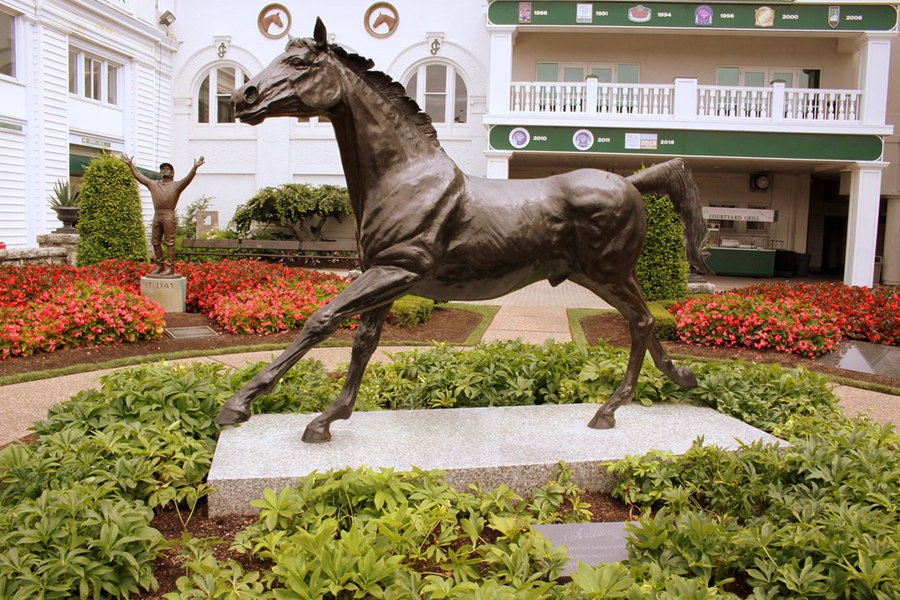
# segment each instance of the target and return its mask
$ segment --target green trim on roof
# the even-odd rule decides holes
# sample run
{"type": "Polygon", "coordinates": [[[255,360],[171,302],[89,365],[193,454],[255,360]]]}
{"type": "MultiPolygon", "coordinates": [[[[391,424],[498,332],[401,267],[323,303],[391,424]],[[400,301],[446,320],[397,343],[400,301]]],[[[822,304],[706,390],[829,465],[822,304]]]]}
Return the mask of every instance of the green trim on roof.
{"type": "Polygon", "coordinates": [[[733,3],[645,2],[606,2],[544,1],[526,2],[495,0],[489,5],[488,20],[490,24],[502,25],[595,27],[682,28],[715,30],[802,31],[891,31],[897,27],[898,14],[896,5],[827,3],[819,4],[733,3]],[[758,23],[757,10],[764,7],[771,8],[773,19],[758,23]],[[578,13],[578,5],[592,5],[589,13],[578,13]]]}

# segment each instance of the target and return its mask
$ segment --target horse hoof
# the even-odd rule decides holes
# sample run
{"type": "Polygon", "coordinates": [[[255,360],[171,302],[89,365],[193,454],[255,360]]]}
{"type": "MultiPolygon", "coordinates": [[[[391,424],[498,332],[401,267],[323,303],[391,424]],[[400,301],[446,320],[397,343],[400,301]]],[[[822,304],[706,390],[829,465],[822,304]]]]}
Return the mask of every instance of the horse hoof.
{"type": "Polygon", "coordinates": [[[230,408],[227,405],[222,407],[218,416],[217,417],[215,422],[220,425],[232,425],[249,420],[250,416],[249,412],[237,410],[230,408]]]}
{"type": "Polygon", "coordinates": [[[672,380],[682,388],[691,389],[698,387],[699,384],[697,379],[693,372],[688,367],[676,367],[674,371],[672,380]]]}
{"type": "Polygon", "coordinates": [[[311,422],[306,428],[302,436],[302,441],[306,443],[323,443],[329,441],[332,437],[327,424],[323,426],[318,426],[311,422]]]}
{"type": "Polygon", "coordinates": [[[598,412],[588,424],[589,428],[596,429],[610,429],[615,427],[615,420],[614,415],[598,412]]]}

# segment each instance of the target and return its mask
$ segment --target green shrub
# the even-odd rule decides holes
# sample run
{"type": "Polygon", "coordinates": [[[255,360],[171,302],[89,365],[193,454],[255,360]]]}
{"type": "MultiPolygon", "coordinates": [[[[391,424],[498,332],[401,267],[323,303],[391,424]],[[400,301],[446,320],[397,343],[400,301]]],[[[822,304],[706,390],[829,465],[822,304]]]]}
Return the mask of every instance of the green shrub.
{"type": "Polygon", "coordinates": [[[205,195],[194,199],[185,209],[183,213],[178,215],[178,222],[176,235],[176,239],[179,244],[182,239],[196,237],[196,215],[202,211],[208,210],[210,204],[211,198],[205,195]]]}
{"type": "Polygon", "coordinates": [[[687,258],[684,229],[670,199],[647,194],[644,198],[647,214],[647,234],[645,244],[638,261],[636,271],[638,280],[646,300],[679,299],[686,295],[689,272],[689,264],[687,258]]]}
{"type": "Polygon", "coordinates": [[[388,317],[388,322],[401,327],[410,327],[428,322],[431,317],[435,304],[433,300],[416,296],[408,295],[402,297],[394,302],[388,317]]]}
{"type": "Polygon", "coordinates": [[[328,218],[334,218],[340,221],[353,213],[346,187],[330,185],[315,186],[304,183],[296,184],[292,183],[274,187],[267,187],[262,189],[251,199],[237,208],[230,225],[240,237],[246,237],[253,222],[278,225],[291,228],[296,239],[320,239],[323,227],[328,218]],[[317,218],[318,222],[311,222],[317,218]]]}
{"type": "Polygon", "coordinates": [[[79,220],[78,224],[79,240],[76,253],[77,265],[83,266],[109,259],[120,259],[144,262],[148,260],[147,240],[141,212],[141,203],[137,185],[127,165],[117,158],[105,155],[92,160],[85,171],[84,179],[81,191],[79,220]]]}
{"type": "Polygon", "coordinates": [[[677,320],[675,316],[669,312],[666,308],[667,303],[655,301],[648,302],[651,313],[655,320],[654,333],[658,340],[673,340],[677,339],[677,320]]]}

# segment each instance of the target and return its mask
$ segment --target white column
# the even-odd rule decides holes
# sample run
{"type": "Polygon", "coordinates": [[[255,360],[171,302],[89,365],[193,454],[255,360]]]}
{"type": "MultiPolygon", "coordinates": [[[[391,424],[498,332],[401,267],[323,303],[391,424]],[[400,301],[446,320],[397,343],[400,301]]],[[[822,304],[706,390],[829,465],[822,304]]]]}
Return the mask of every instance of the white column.
{"type": "Polygon", "coordinates": [[[882,37],[872,34],[867,34],[858,53],[859,63],[858,85],[862,92],[862,97],[860,109],[860,118],[865,125],[881,125],[885,123],[888,92],[888,82],[890,73],[891,41],[890,37],[882,37]]]}
{"type": "MultiPolygon", "coordinates": [[[[783,121],[785,114],[785,102],[786,98],[785,87],[785,83],[781,81],[772,82],[772,98],[770,118],[774,121],[783,121]]],[[[795,117],[798,115],[792,115],[795,117]]]]}
{"type": "Polygon", "coordinates": [[[510,92],[512,77],[512,50],[515,33],[515,27],[490,27],[491,38],[490,45],[490,65],[488,99],[488,113],[493,116],[510,114],[510,92]]]}
{"type": "Polygon", "coordinates": [[[486,160],[486,177],[492,179],[508,179],[509,171],[509,161],[513,153],[505,151],[486,151],[484,153],[486,160]]]}
{"type": "Polygon", "coordinates": [[[675,88],[674,95],[674,118],[677,120],[695,120],[697,116],[698,98],[698,80],[695,78],[675,78],[674,83],[675,88]]]}
{"type": "Polygon", "coordinates": [[[871,287],[873,283],[875,253],[882,173],[886,164],[858,164],[851,168],[850,195],[844,277],[844,283],[848,285],[871,287]]]}
{"type": "Polygon", "coordinates": [[[882,283],[889,285],[900,286],[900,194],[887,197],[886,222],[884,236],[882,283]]]}
{"type": "Polygon", "coordinates": [[[586,85],[585,106],[585,115],[594,116],[598,113],[598,104],[599,82],[598,77],[594,75],[588,75],[585,80],[586,85]]]}

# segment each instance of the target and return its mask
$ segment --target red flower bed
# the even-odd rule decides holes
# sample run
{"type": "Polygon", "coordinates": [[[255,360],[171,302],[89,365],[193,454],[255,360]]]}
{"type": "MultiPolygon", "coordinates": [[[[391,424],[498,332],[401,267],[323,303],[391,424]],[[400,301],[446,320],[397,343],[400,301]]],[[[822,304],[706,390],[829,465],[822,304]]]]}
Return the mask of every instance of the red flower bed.
{"type": "Polygon", "coordinates": [[[268,334],[301,327],[318,308],[329,301],[339,292],[343,285],[333,281],[315,281],[308,279],[291,279],[285,278],[267,285],[242,290],[233,294],[220,296],[216,299],[209,316],[227,331],[237,334],[268,334]]]}
{"type": "Polygon", "coordinates": [[[227,332],[239,334],[253,333],[266,334],[300,327],[312,313],[340,292],[348,284],[346,279],[336,275],[250,260],[225,260],[212,263],[183,263],[175,266],[188,280],[187,311],[205,313],[227,332]]]}
{"type": "Polygon", "coordinates": [[[0,360],[41,351],[47,352],[64,348],[158,338],[162,334],[164,326],[164,311],[159,305],[131,292],[89,280],[71,280],[57,287],[39,290],[36,284],[31,290],[38,297],[30,302],[0,306],[0,360]]]}
{"type": "Polygon", "coordinates": [[[772,349],[816,358],[832,350],[842,337],[895,345],[900,341],[900,293],[888,287],[864,288],[847,286],[840,284],[777,283],[757,285],[673,305],[670,310],[677,318],[678,336],[683,341],[694,344],[772,349]]]}
{"type": "Polygon", "coordinates": [[[793,299],[770,300],[762,296],[750,296],[737,292],[726,292],[707,298],[694,299],[671,307],[677,318],[677,335],[684,342],[699,345],[771,349],[815,358],[834,349],[842,337],[835,315],[803,302],[793,299]]]}
{"type": "Polygon", "coordinates": [[[300,269],[296,270],[296,275],[288,268],[280,264],[245,259],[245,260],[226,260],[204,263],[177,263],[175,269],[187,278],[187,294],[186,303],[188,312],[197,312],[208,314],[219,297],[262,286],[269,285],[281,279],[305,276],[306,272],[300,269]]]}
{"type": "MultiPolygon", "coordinates": [[[[52,266],[0,267],[0,359],[69,347],[157,338],[164,330],[164,313],[161,307],[140,295],[140,278],[152,270],[154,265],[111,259],[88,267],[52,266]]],[[[301,326],[309,315],[343,289],[348,282],[339,276],[250,260],[226,261],[212,263],[178,263],[175,268],[188,279],[187,311],[206,313],[225,330],[236,333],[271,333],[301,326]]]]}
{"type": "Polygon", "coordinates": [[[877,286],[873,288],[850,286],[838,283],[778,283],[769,285],[757,285],[746,288],[743,293],[753,295],[758,294],[772,300],[788,298],[806,301],[824,310],[836,313],[844,337],[889,345],[900,345],[900,291],[893,287],[885,286],[877,286]]]}

